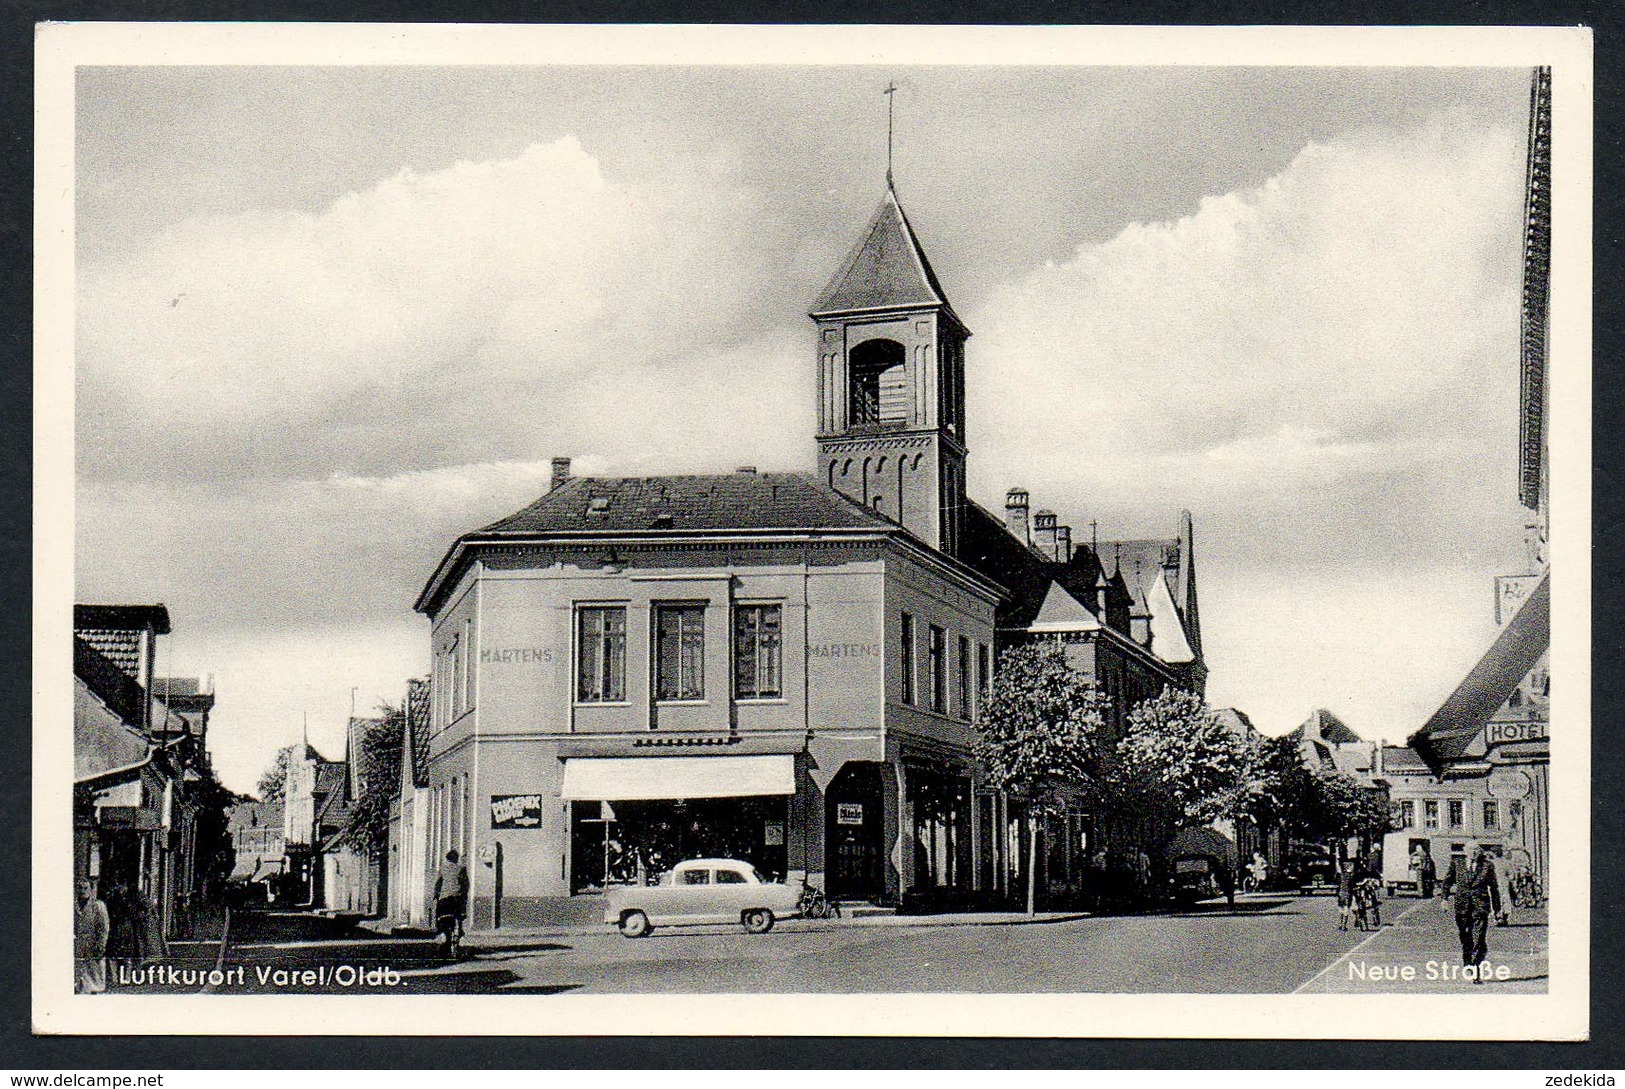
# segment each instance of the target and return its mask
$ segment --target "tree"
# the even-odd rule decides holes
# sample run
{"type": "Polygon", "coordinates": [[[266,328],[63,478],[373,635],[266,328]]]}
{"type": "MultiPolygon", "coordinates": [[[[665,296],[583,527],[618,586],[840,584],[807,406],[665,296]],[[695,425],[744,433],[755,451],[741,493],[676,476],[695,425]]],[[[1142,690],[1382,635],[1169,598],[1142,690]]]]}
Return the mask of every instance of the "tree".
{"type": "Polygon", "coordinates": [[[387,847],[390,804],[399,792],[400,765],[405,725],[405,713],[403,708],[385,704],[378,707],[378,717],[371,726],[360,734],[359,751],[351,753],[362,787],[347,819],[343,833],[345,840],[376,859],[387,847]]]}
{"type": "Polygon", "coordinates": [[[258,799],[267,803],[284,800],[287,771],[299,746],[291,744],[278,749],[271,766],[262,773],[255,788],[258,799]]]}
{"type": "Polygon", "coordinates": [[[1094,688],[1069,666],[1062,645],[1044,642],[1015,647],[1000,656],[998,670],[982,710],[977,755],[991,787],[1026,802],[1029,828],[1027,911],[1035,914],[1038,841],[1042,818],[1063,812],[1066,795],[1091,788],[1097,778],[1103,701],[1094,688]]]}
{"type": "Polygon", "coordinates": [[[1361,835],[1376,837],[1394,828],[1393,808],[1380,790],[1363,785],[1348,774],[1334,768],[1308,765],[1304,757],[1300,739],[1291,734],[1265,740],[1259,750],[1257,785],[1246,808],[1262,828],[1280,828],[1288,837],[1317,842],[1336,837],[1361,835]]]}
{"type": "Polygon", "coordinates": [[[1163,802],[1173,822],[1180,827],[1201,826],[1223,817],[1233,817],[1242,809],[1252,777],[1253,761],[1248,747],[1198,695],[1170,687],[1152,699],[1143,701],[1130,710],[1127,729],[1118,744],[1117,766],[1125,780],[1145,788],[1163,802]]]}
{"type": "Polygon", "coordinates": [[[1263,832],[1279,829],[1286,835],[1291,834],[1307,812],[1310,795],[1316,788],[1304,759],[1299,738],[1289,735],[1265,738],[1259,744],[1255,759],[1254,779],[1246,805],[1248,814],[1263,832]]]}
{"type": "Polygon", "coordinates": [[[1360,836],[1379,837],[1392,829],[1392,808],[1382,791],[1363,785],[1344,772],[1321,768],[1314,771],[1316,820],[1323,834],[1337,837],[1360,836]]]}

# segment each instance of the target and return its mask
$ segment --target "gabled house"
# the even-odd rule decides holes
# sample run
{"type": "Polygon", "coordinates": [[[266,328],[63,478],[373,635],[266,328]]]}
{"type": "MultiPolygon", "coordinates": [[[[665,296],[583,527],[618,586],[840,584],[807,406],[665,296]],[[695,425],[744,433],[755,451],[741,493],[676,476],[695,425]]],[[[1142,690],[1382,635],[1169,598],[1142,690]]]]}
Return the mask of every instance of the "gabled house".
{"type": "Polygon", "coordinates": [[[213,694],[201,692],[196,682],[167,702],[158,687],[171,682],[155,676],[159,638],[172,630],[169,614],[164,605],[74,605],[75,801],[74,805],[75,875],[95,878],[114,912],[140,916],[152,936],[144,945],[150,950],[185,931],[222,892],[224,873],[216,874],[216,849],[225,850],[223,798],[208,763],[205,738],[213,694]]]}

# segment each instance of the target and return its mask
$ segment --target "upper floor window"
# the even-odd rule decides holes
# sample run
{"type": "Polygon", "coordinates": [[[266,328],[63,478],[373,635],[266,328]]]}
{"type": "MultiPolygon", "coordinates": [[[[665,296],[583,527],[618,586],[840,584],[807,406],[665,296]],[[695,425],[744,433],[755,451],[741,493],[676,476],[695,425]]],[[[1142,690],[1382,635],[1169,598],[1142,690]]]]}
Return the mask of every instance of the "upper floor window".
{"type": "Polygon", "coordinates": [[[1498,802],[1493,800],[1484,800],[1482,804],[1482,822],[1485,830],[1494,830],[1499,828],[1499,809],[1498,802]]]}
{"type": "Polygon", "coordinates": [[[461,638],[454,635],[449,651],[452,672],[449,699],[448,717],[453,720],[460,715],[463,709],[462,700],[464,689],[464,671],[465,665],[463,648],[461,638]]]}
{"type": "Polygon", "coordinates": [[[704,606],[699,604],[656,605],[655,618],[656,698],[660,700],[701,700],[705,698],[704,683],[704,606]]]}
{"type": "Polygon", "coordinates": [[[460,645],[464,662],[463,677],[463,685],[461,697],[461,709],[465,712],[473,709],[475,704],[475,663],[472,619],[464,619],[462,634],[460,645]]]}
{"type": "Polygon", "coordinates": [[[1415,809],[1414,802],[1409,800],[1399,802],[1401,829],[1410,829],[1415,827],[1415,809]]]}
{"type": "Polygon", "coordinates": [[[904,612],[901,616],[900,631],[900,665],[901,697],[904,703],[912,705],[916,699],[916,672],[914,618],[909,614],[904,612]]]}
{"type": "Polygon", "coordinates": [[[931,709],[938,713],[946,713],[947,692],[946,663],[946,635],[944,629],[931,624],[929,632],[929,663],[931,690],[931,709]]]}
{"type": "Polygon", "coordinates": [[[979,707],[985,705],[989,697],[991,681],[991,651],[989,646],[985,644],[977,644],[977,678],[976,682],[979,707]]]}
{"type": "Polygon", "coordinates": [[[580,607],[577,614],[577,659],[578,663],[577,698],[580,702],[621,702],[625,700],[626,610],[623,606],[580,607]]]}
{"type": "Polygon", "coordinates": [[[735,608],[734,640],[735,673],[735,695],[737,699],[773,699],[783,695],[781,670],[782,654],[781,644],[782,606],[774,605],[740,605],[735,608]]]}
{"type": "Polygon", "coordinates": [[[1448,811],[1449,827],[1453,829],[1459,829],[1463,827],[1465,822],[1465,809],[1464,802],[1460,799],[1450,799],[1448,803],[1448,811]]]}
{"type": "Polygon", "coordinates": [[[972,665],[970,640],[966,637],[960,636],[957,644],[958,656],[956,662],[956,683],[957,710],[961,718],[972,719],[972,698],[971,677],[972,665]]]}
{"type": "Polygon", "coordinates": [[[1439,805],[1438,800],[1424,800],[1424,824],[1426,830],[1437,830],[1439,826],[1439,805]]]}

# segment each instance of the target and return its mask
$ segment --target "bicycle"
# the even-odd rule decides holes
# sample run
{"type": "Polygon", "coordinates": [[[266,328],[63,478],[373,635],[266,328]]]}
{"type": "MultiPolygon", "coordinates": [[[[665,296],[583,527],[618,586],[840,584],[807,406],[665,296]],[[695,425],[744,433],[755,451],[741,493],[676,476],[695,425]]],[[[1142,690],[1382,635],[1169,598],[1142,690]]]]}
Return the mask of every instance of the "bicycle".
{"type": "Polygon", "coordinates": [[[454,961],[458,959],[463,931],[462,921],[459,915],[451,912],[443,912],[436,917],[436,942],[440,947],[445,960],[454,961]]]}
{"type": "Polygon", "coordinates": [[[822,891],[812,886],[804,880],[797,905],[798,913],[804,918],[820,920],[834,918],[841,918],[841,909],[839,903],[828,899],[822,891]]]}
{"type": "Polygon", "coordinates": [[[1513,875],[1510,885],[1510,893],[1513,906],[1523,908],[1536,908],[1545,903],[1544,891],[1538,878],[1529,872],[1513,875]]]}
{"type": "Polygon", "coordinates": [[[1371,929],[1381,929],[1380,904],[1377,889],[1377,883],[1370,878],[1357,883],[1353,893],[1353,914],[1355,923],[1362,932],[1371,929]]]}

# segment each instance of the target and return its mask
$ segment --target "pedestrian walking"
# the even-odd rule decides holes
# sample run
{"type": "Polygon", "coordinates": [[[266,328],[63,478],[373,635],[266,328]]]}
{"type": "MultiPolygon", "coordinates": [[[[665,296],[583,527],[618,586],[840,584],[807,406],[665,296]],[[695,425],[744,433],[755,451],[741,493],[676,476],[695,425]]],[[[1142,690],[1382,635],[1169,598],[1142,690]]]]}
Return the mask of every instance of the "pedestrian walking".
{"type": "Polygon", "coordinates": [[[76,993],[103,993],[106,988],[106,956],[110,925],[107,907],[97,894],[94,882],[88,878],[80,878],[77,887],[78,901],[75,917],[75,929],[76,993]]]}
{"type": "Polygon", "coordinates": [[[1431,899],[1434,895],[1437,878],[1437,869],[1430,851],[1423,851],[1420,866],[1420,888],[1421,896],[1426,899],[1431,899]]]}
{"type": "Polygon", "coordinates": [[[1474,967],[1473,983],[1481,983],[1480,967],[1487,958],[1487,932],[1490,916],[1500,913],[1500,897],[1493,866],[1481,845],[1474,844],[1470,859],[1458,859],[1452,868],[1455,913],[1462,950],[1463,965],[1474,967]]]}
{"type": "Polygon", "coordinates": [[[445,860],[439,868],[432,891],[436,902],[436,925],[449,950],[453,949],[462,932],[470,886],[468,871],[455,848],[446,853],[445,860]]]}

